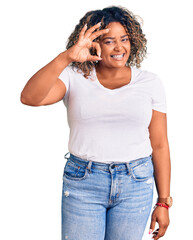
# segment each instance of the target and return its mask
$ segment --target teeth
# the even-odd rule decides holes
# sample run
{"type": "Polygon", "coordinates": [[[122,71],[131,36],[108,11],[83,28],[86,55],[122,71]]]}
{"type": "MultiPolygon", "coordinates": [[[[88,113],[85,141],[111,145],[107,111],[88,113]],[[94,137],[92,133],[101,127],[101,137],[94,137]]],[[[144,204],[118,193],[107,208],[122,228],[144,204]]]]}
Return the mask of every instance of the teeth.
{"type": "Polygon", "coordinates": [[[111,55],[111,57],[116,58],[121,58],[125,55],[123,54],[119,55],[111,55]]]}

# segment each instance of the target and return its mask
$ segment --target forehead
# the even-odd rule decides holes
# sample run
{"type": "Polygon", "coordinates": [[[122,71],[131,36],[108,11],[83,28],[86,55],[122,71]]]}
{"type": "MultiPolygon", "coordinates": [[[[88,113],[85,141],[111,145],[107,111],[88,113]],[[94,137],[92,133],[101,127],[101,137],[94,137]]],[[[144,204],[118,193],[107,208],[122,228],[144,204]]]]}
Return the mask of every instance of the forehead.
{"type": "Polygon", "coordinates": [[[106,28],[110,28],[110,31],[107,33],[102,35],[101,38],[102,39],[108,37],[120,37],[124,35],[128,35],[126,31],[124,26],[121,23],[117,22],[112,22],[108,24],[106,28]]]}
{"type": "Polygon", "coordinates": [[[125,30],[124,26],[119,22],[111,22],[107,25],[107,29],[109,27],[112,29],[116,29],[125,30]]]}

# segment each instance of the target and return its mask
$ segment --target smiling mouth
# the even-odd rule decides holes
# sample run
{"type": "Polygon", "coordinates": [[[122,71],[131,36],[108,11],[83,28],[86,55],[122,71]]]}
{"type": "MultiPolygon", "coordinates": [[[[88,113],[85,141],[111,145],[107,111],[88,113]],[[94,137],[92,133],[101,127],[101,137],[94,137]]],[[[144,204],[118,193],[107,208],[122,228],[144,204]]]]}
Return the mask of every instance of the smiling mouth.
{"type": "Polygon", "coordinates": [[[122,60],[125,54],[124,52],[123,54],[116,55],[118,54],[114,55],[110,55],[111,57],[111,58],[119,60],[122,60]]]}

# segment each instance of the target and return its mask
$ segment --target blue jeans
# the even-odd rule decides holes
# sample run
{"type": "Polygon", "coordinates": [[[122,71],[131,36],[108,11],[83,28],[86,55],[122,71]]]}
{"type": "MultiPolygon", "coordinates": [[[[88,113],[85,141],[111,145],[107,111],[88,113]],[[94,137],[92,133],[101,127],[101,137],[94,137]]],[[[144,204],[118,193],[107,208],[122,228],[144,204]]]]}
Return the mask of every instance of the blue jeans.
{"type": "Polygon", "coordinates": [[[152,161],[152,155],[127,162],[115,162],[107,164],[82,159],[70,153],[70,155],[65,164],[63,176],[62,203],[61,214],[62,212],[62,240],[141,240],[143,236],[152,206],[154,183],[154,169],[152,161]]]}

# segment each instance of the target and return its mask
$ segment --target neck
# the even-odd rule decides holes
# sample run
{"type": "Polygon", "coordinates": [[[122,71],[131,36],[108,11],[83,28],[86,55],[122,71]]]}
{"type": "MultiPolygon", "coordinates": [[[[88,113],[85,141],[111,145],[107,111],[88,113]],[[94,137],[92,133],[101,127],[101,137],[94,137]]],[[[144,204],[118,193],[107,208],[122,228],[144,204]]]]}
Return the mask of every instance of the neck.
{"type": "Polygon", "coordinates": [[[97,65],[96,66],[96,70],[98,75],[102,77],[104,79],[120,78],[124,73],[126,69],[127,71],[128,69],[128,67],[127,66],[121,67],[116,67],[118,68],[113,67],[109,68],[111,67],[102,66],[99,64],[97,65]]]}

